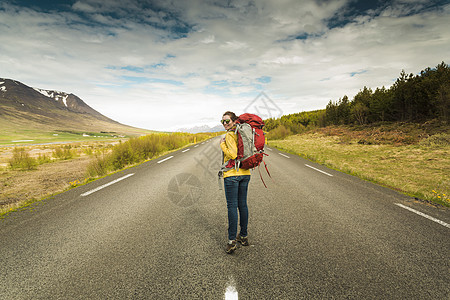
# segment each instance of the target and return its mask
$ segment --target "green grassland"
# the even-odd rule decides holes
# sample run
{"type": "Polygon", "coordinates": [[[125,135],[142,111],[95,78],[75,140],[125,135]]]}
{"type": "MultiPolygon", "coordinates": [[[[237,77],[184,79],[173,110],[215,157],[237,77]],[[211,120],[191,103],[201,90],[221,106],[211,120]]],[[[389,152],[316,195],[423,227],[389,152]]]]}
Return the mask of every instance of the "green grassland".
{"type": "Polygon", "coordinates": [[[26,129],[5,133],[0,133],[0,145],[25,145],[34,144],[57,143],[67,142],[86,141],[93,141],[109,139],[124,138],[130,137],[119,134],[96,132],[79,132],[73,131],[67,132],[58,130],[47,132],[36,129],[26,129]]]}

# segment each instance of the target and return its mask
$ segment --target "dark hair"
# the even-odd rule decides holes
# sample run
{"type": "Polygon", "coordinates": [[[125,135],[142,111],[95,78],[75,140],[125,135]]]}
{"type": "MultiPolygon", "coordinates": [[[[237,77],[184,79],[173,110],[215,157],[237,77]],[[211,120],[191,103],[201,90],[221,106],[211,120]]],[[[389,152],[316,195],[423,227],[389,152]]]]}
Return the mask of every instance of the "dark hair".
{"type": "Polygon", "coordinates": [[[236,114],[230,111],[228,111],[224,113],[223,116],[228,115],[233,122],[237,120],[239,118],[235,115],[236,114]]]}

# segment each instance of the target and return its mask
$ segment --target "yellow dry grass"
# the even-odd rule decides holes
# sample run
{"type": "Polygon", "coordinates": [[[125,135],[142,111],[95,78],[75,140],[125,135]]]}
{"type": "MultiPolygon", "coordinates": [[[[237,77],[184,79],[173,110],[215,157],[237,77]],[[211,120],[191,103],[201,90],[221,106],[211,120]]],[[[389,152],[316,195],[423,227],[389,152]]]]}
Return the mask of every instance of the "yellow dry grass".
{"type": "Polygon", "coordinates": [[[450,206],[450,146],[433,147],[418,145],[366,145],[358,144],[356,140],[347,140],[344,144],[341,137],[335,136],[329,136],[319,133],[308,133],[299,135],[290,136],[283,140],[268,141],[270,145],[301,156],[324,165],[394,189],[412,196],[450,206]]]}

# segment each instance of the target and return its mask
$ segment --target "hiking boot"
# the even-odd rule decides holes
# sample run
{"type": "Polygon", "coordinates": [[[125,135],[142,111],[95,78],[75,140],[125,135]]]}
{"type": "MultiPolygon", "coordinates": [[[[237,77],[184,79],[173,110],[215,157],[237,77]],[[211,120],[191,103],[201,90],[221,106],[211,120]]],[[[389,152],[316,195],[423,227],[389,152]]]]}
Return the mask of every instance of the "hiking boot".
{"type": "Polygon", "coordinates": [[[249,246],[248,237],[243,237],[239,235],[237,238],[237,241],[241,243],[243,247],[244,246],[249,246]]]}
{"type": "Polygon", "coordinates": [[[237,249],[236,239],[235,241],[234,239],[231,243],[227,243],[226,249],[226,253],[231,254],[237,249]]]}

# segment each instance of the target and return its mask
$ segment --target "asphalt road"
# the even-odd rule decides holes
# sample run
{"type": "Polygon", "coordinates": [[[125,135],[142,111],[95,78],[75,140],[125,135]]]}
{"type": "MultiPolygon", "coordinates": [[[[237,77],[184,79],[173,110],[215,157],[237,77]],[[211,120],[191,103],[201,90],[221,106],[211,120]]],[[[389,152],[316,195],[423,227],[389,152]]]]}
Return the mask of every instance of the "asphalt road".
{"type": "Polygon", "coordinates": [[[0,221],[0,299],[232,299],[348,299],[450,299],[450,210],[427,206],[395,192],[321,166],[269,147],[266,160],[273,179],[268,178],[265,170],[260,169],[268,188],[264,188],[257,169],[253,171],[249,189],[249,247],[240,247],[232,256],[224,252],[227,235],[227,219],[224,192],[219,189],[215,174],[220,154],[217,139],[187,148],[74,189],[34,205],[32,209],[14,213],[0,221]]]}

